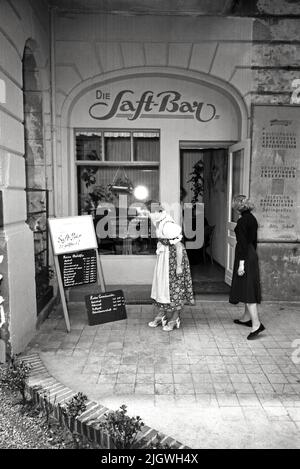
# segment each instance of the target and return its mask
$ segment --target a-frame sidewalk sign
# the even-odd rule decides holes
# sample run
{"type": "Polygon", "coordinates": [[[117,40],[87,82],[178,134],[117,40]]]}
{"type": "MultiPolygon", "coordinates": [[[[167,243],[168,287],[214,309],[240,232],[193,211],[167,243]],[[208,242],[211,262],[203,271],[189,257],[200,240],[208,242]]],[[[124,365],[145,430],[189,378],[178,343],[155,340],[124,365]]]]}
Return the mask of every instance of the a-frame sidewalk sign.
{"type": "Polygon", "coordinates": [[[65,289],[73,288],[80,285],[85,285],[94,283],[98,283],[103,293],[106,289],[101,261],[98,252],[98,246],[92,215],[83,215],[63,218],[49,218],[48,222],[56,272],[67,331],[70,332],[70,321],[65,293],[65,289]]]}

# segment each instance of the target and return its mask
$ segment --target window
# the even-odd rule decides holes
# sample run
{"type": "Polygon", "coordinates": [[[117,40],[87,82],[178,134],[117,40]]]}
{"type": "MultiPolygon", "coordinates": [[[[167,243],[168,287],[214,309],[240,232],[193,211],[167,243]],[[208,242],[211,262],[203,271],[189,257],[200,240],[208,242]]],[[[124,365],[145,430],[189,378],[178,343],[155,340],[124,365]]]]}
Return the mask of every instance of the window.
{"type": "Polygon", "coordinates": [[[150,236],[151,227],[149,221],[136,221],[134,206],[146,199],[159,199],[159,191],[160,136],[158,131],[98,130],[92,131],[76,130],[76,156],[78,199],[78,214],[89,214],[93,215],[98,242],[100,254],[140,255],[155,254],[156,240],[150,236]]]}

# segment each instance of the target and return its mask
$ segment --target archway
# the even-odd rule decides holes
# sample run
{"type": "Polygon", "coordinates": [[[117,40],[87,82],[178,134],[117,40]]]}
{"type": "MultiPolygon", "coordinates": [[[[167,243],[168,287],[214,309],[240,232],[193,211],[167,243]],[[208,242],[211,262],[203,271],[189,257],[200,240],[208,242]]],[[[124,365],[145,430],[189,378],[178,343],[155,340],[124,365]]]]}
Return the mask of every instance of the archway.
{"type": "MultiPolygon", "coordinates": [[[[233,140],[238,141],[248,137],[250,124],[250,112],[242,96],[237,89],[227,82],[216,77],[202,72],[190,71],[175,67],[133,67],[129,69],[118,70],[95,76],[81,82],[72,89],[65,98],[62,103],[58,103],[57,109],[60,125],[60,141],[57,146],[57,160],[61,161],[61,168],[57,169],[54,182],[59,206],[57,210],[57,215],[64,216],[77,213],[75,188],[74,159],[75,149],[73,127],[91,127],[87,119],[83,124],[84,117],[88,115],[88,110],[80,110],[78,121],[74,123],[74,117],[78,111],[79,104],[89,95],[94,96],[97,88],[105,89],[117,86],[127,80],[131,84],[135,79],[144,78],[147,82],[146,89],[156,76],[165,79],[175,79],[188,84],[198,86],[203,86],[228,100],[228,104],[233,106],[237,122],[237,135],[233,140]],[[68,181],[70,190],[66,193],[63,181],[68,181]],[[71,155],[67,159],[65,155],[71,155]]],[[[93,127],[97,126],[97,121],[94,121],[93,127]]],[[[179,182],[179,171],[177,177],[179,182]]],[[[227,125],[231,118],[228,118],[227,125]]],[[[58,166],[54,161],[54,166],[58,166]]],[[[95,102],[94,98],[91,103],[95,102]]]]}
{"type": "Polygon", "coordinates": [[[38,315],[53,295],[53,289],[50,285],[51,271],[49,267],[49,254],[47,220],[48,214],[48,196],[46,172],[46,166],[44,146],[43,103],[43,99],[38,67],[35,56],[37,44],[31,39],[26,42],[23,58],[23,90],[24,104],[25,156],[26,180],[27,222],[33,233],[34,238],[35,270],[37,309],[38,315]]]}
{"type": "MultiPolygon", "coordinates": [[[[174,202],[177,210],[176,215],[179,220],[180,168],[179,142],[185,141],[194,142],[200,140],[207,143],[214,141],[230,144],[247,138],[249,113],[243,98],[235,88],[220,79],[197,72],[189,72],[185,70],[165,67],[159,68],[144,67],[122,71],[116,71],[90,79],[73,88],[58,111],[60,118],[61,143],[58,147],[58,158],[61,162],[55,187],[60,191],[60,216],[78,215],[78,168],[82,168],[88,163],[80,161],[81,157],[77,155],[76,134],[82,130],[87,132],[100,131],[105,138],[105,130],[118,129],[124,131],[132,129],[144,130],[159,129],[160,135],[159,192],[161,200],[171,206],[174,202]],[[185,117],[179,114],[185,112],[188,104],[197,102],[216,108],[216,118],[202,120],[190,115],[185,117]],[[133,121],[128,119],[126,107],[132,102],[140,102],[146,91],[153,95],[153,109],[148,108],[133,121]],[[184,101],[183,111],[179,110],[175,118],[171,120],[170,109],[176,114],[171,104],[166,110],[157,101],[165,90],[171,90],[184,101]],[[126,102],[118,115],[108,114],[103,118],[100,109],[110,109],[118,96],[125,94],[126,102]],[[108,96],[106,104],[101,106],[102,100],[101,96],[108,96]],[[97,105],[98,115],[89,112],[92,106],[94,110],[97,105]],[[170,180],[173,184],[166,184],[170,180]]],[[[143,263],[137,256],[114,255],[102,257],[103,266],[108,283],[113,285],[119,282],[130,284],[137,282],[146,284],[152,280],[153,258],[149,255],[143,257],[143,263]]]]}

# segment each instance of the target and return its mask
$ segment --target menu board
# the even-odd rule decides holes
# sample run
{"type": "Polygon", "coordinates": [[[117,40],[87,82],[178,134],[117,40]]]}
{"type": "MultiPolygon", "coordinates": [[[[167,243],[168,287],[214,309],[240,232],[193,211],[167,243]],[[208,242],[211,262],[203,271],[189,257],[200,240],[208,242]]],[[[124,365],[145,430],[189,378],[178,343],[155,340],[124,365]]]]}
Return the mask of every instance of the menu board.
{"type": "Polygon", "coordinates": [[[85,296],[89,325],[93,325],[105,323],[113,321],[121,320],[126,319],[127,315],[126,313],[125,300],[124,295],[122,290],[115,290],[117,291],[105,292],[97,294],[93,294],[85,296]]]}
{"type": "Polygon", "coordinates": [[[53,248],[54,254],[57,255],[91,249],[98,249],[92,215],[84,215],[84,216],[80,216],[61,218],[52,218],[48,220],[53,248]]]}
{"type": "Polygon", "coordinates": [[[255,214],[259,223],[259,231],[258,235],[260,240],[298,241],[300,237],[300,219],[299,215],[300,195],[299,187],[300,179],[300,106],[258,105],[253,107],[252,167],[251,174],[251,197],[254,201],[256,208],[255,214]]]}
{"type": "Polygon", "coordinates": [[[93,248],[92,250],[81,251],[79,252],[67,254],[63,254],[58,257],[61,274],[64,288],[74,287],[79,285],[97,283],[97,265],[96,252],[93,248]]]}

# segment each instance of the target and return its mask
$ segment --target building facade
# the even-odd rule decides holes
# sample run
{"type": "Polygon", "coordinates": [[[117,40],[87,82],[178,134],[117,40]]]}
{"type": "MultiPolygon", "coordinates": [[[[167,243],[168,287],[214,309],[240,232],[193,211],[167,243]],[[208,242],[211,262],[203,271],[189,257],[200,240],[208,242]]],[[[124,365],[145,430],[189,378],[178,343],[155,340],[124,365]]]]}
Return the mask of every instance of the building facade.
{"type": "MultiPolygon", "coordinates": [[[[204,186],[200,199],[209,223],[215,226],[213,251],[215,261],[224,271],[224,279],[230,283],[234,246],[233,230],[235,223],[230,204],[232,194],[238,192],[249,194],[256,204],[256,215],[260,226],[258,250],[261,264],[263,295],[265,300],[300,301],[299,206],[299,180],[300,110],[298,102],[298,89],[300,85],[299,2],[281,1],[234,2],[228,13],[206,11],[207,15],[188,12],[102,12],[93,1],[93,9],[74,9],[71,2],[1,0],[0,5],[0,179],[1,209],[0,244],[3,260],[1,266],[5,321],[1,327],[1,338],[8,354],[21,352],[34,334],[38,311],[42,311],[56,295],[55,278],[51,279],[51,255],[46,222],[48,217],[65,217],[89,213],[100,222],[104,202],[117,206],[116,218],[120,219],[121,201],[134,202],[131,192],[124,190],[123,198],[112,189],[124,185],[147,188],[147,198],[158,199],[172,208],[175,219],[180,220],[180,203],[192,201],[193,195],[189,178],[197,163],[202,161],[204,186]]],[[[150,284],[155,260],[154,244],[147,237],[132,241],[128,235],[104,238],[97,232],[105,279],[108,284],[125,285],[150,284]]]]}

